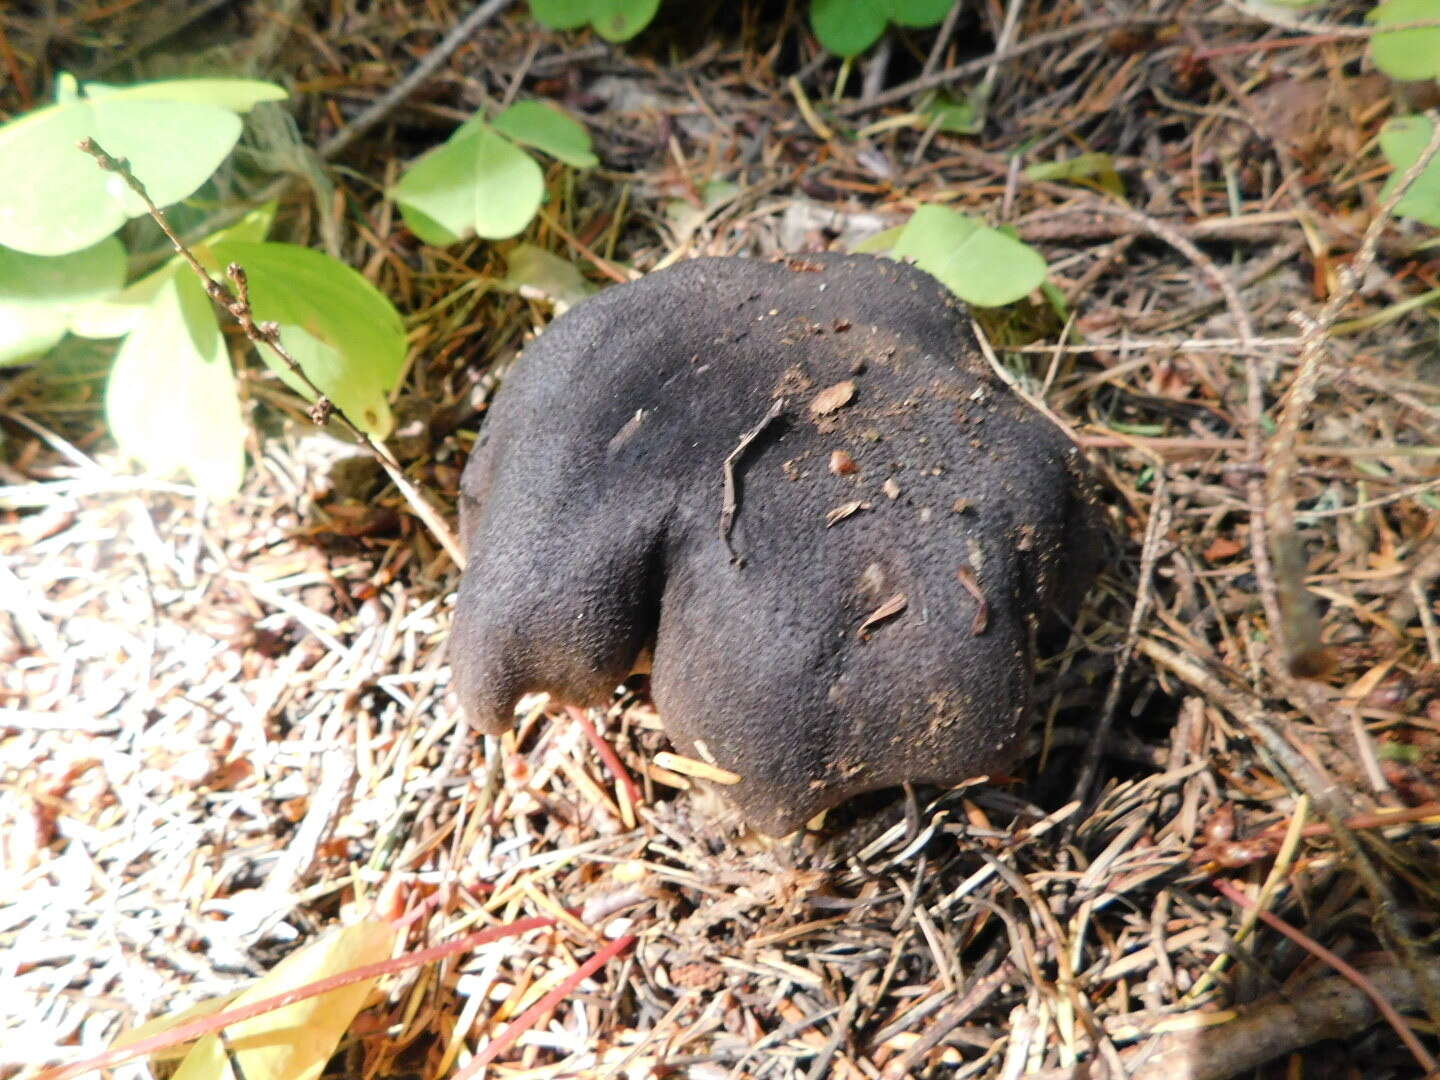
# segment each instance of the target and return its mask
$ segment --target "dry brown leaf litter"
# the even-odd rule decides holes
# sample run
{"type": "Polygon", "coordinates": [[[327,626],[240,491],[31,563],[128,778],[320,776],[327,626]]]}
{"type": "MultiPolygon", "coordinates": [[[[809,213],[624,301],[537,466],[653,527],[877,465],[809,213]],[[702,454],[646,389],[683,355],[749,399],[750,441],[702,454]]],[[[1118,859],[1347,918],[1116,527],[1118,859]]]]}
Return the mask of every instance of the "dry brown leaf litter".
{"type": "MultiPolygon", "coordinates": [[[[1336,327],[1291,481],[1307,586],[1320,601],[1328,674],[1295,690],[1276,669],[1250,553],[1244,359],[1253,358],[1272,410],[1301,357],[1293,312],[1313,314],[1340,286],[1385,178],[1369,139],[1399,104],[1423,108],[1425,88],[1386,85],[1364,67],[1362,39],[1276,29],[1232,7],[1165,4],[1134,17],[1094,16],[1072,4],[1021,7],[1005,61],[985,60],[1004,23],[1000,9],[967,13],[938,48],[906,35],[857,67],[876,93],[843,108],[862,129],[905,110],[883,87],[961,71],[961,89],[993,70],[992,106],[983,139],[884,123],[855,140],[817,135],[790,97],[789,73],[822,110],[838,69],[778,40],[751,6],[711,40],[678,26],[679,55],[543,34],[514,14],[492,24],[349,152],[334,206],[292,192],[285,213],[297,240],[328,236],[409,314],[417,358],[399,406],[410,475],[448,498],[493,380],[545,311],[486,287],[503,273],[504,245],[419,249],[370,183],[515,86],[584,112],[606,165],[580,178],[552,170],[550,210],[526,239],[598,266],[649,269],[693,254],[772,253],[854,242],[932,198],[1012,224],[1044,252],[1074,320],[1033,307],[991,334],[1011,375],[1087,440],[1111,483],[1122,548],[1062,659],[1025,778],[832,813],[823,835],[772,848],[736,844],[699,809],[704,793],[657,786],[660,729],[642,702],[620,701],[602,728],[644,790],[637,828],[624,827],[621,790],[576,725],[536,708],[512,737],[467,744],[442,698],[449,562],[379,479],[306,426],[266,374],[247,373],[259,455],[242,499],[210,508],[185,486],[123,477],[99,422],[93,378],[19,372],[0,381],[0,651],[0,847],[8,889],[0,899],[0,1068],[14,1073],[105,1045],[121,1025],[238,987],[336,920],[339,904],[398,881],[425,913],[412,927],[410,948],[524,914],[561,917],[561,928],[393,983],[343,1051],[354,1075],[432,1074],[450,1052],[476,1048],[596,950],[598,929],[641,941],[518,1043],[500,1075],[973,1076],[1066,1075],[1071,1060],[1119,1061],[1140,1075],[1232,1075],[1258,1045],[1282,1054],[1259,1075],[1414,1076],[1416,1064],[1328,970],[1208,887],[1218,873],[1368,973],[1435,1049],[1415,975],[1437,976],[1435,812],[1440,796],[1436,345],[1433,320],[1402,305],[1440,275],[1413,226],[1394,224],[1336,327]],[[1024,143],[1028,163],[1083,149],[1110,152],[1137,215],[1117,216],[1084,186],[1028,181],[1007,156],[1024,143]],[[1354,831],[1345,836],[1293,787],[1303,770],[1332,782],[1354,831]],[[1100,715],[1111,716],[1091,805],[1069,798],[1100,715]],[[1374,921],[1376,883],[1416,942],[1407,957],[1374,921]],[[1335,1041],[1288,1055],[1282,1032],[1335,1041]],[[739,185],[718,204],[702,195],[714,179],[739,185]],[[1253,738],[1257,718],[1279,729],[1279,745],[1253,738]]],[[[402,75],[463,12],[444,4],[269,18],[245,4],[180,32],[81,4],[50,24],[3,12],[8,110],[38,98],[55,65],[118,63],[107,79],[170,73],[198,50],[295,77],[305,138],[319,143],[402,75]]]]}

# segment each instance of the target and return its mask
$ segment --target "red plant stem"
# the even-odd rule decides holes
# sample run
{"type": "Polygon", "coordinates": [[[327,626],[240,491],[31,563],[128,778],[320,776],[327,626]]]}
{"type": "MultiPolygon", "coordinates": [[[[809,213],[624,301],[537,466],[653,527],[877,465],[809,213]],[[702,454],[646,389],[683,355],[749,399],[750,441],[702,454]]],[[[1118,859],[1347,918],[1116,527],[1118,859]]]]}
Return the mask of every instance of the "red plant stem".
{"type": "Polygon", "coordinates": [[[536,916],[470,934],[448,942],[399,957],[361,966],[256,1002],[187,1023],[127,1046],[112,1049],[88,1059],[43,1071],[34,1080],[66,1080],[86,1072],[107,1068],[152,1052],[208,1035],[239,1022],[354,983],[376,978],[433,962],[491,942],[555,924],[556,919],[546,916],[536,916]]]}
{"type": "Polygon", "coordinates": [[[639,807],[642,801],[640,789],[613,749],[596,728],[584,710],[573,707],[567,707],[567,711],[578,724],[611,774],[620,782],[624,784],[629,794],[632,806],[639,807]]]}
{"type": "Polygon", "coordinates": [[[607,944],[563,981],[528,1008],[497,1037],[488,1042],[481,1052],[454,1076],[452,1080],[468,1080],[496,1057],[507,1049],[573,991],[575,987],[614,957],[632,945],[637,939],[635,935],[624,935],[607,944]]]}
{"type": "Polygon", "coordinates": [[[1358,988],[1373,1002],[1380,1014],[1394,1030],[1421,1066],[1425,1076],[1431,1076],[1437,1069],[1437,1063],[1416,1037],[1409,1025],[1364,974],[1336,954],[1268,910],[1259,907],[1246,895],[1225,880],[1212,878],[1213,887],[1233,902],[1246,909],[1254,909],[1259,919],[1331,967],[1358,988]]]}

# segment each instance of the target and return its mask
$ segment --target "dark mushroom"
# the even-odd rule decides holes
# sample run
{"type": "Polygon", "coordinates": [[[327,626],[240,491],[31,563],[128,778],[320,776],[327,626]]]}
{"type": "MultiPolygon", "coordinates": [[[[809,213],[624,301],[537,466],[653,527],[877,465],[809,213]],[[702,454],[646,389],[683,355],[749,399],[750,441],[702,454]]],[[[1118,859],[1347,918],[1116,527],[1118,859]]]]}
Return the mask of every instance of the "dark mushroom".
{"type": "Polygon", "coordinates": [[[961,304],[931,276],[898,262],[866,256],[807,255],[784,261],[700,258],[603,292],[555,321],[520,358],[494,401],[462,480],[461,522],[470,562],[460,585],[451,644],[455,688],[473,724],[490,733],[508,728],[519,697],[537,691],[577,706],[603,704],[647,652],[653,654],[651,693],[676,749],[739,775],[725,792],[753,828],[779,836],[855,794],[906,782],[950,784],[1004,767],[1016,750],[1030,698],[1036,638],[1073,613],[1095,572],[1100,535],[1083,464],[1071,442],[991,375],[961,304]]]}

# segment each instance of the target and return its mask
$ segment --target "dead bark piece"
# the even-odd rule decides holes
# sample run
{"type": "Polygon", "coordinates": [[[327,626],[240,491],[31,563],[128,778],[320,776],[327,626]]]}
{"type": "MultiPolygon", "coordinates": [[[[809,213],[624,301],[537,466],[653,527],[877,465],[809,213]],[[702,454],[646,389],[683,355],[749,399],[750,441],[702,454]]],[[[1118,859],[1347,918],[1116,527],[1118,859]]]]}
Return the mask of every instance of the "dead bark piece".
{"type": "Polygon", "coordinates": [[[854,399],[856,387],[855,380],[845,380],[821,390],[810,402],[809,411],[813,417],[821,417],[832,413],[847,405],[854,399]]]}

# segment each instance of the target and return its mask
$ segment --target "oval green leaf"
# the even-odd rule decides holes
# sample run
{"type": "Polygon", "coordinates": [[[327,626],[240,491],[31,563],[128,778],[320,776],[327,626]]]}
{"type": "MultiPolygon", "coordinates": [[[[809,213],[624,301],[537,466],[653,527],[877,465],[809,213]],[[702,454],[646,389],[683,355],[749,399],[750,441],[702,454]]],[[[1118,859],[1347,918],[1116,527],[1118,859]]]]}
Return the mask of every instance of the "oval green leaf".
{"type": "Polygon", "coordinates": [[[888,14],[890,19],[898,25],[909,28],[927,28],[935,26],[942,22],[957,0],[888,0],[888,14]]]}
{"type": "MultiPolygon", "coordinates": [[[[405,329],[393,305],[354,269],[323,253],[292,244],[229,242],[215,244],[211,251],[222,264],[239,263],[246,271],[255,319],[279,323],[282,341],[311,380],[361,429],[383,439],[394,425],[387,399],[403,372],[406,353],[405,329]]],[[[269,349],[261,349],[264,361],[303,397],[314,395],[269,349]]]]}
{"type": "Polygon", "coordinates": [[[474,209],[475,163],[482,129],[478,126],[468,131],[463,129],[446,142],[424,154],[411,165],[392,190],[392,195],[400,207],[407,224],[415,234],[427,243],[442,247],[472,234],[474,230],[474,209]]]}
{"type": "Polygon", "coordinates": [[[163,476],[184,472],[214,498],[227,498],[238,491],[243,477],[245,433],[230,362],[211,302],[193,275],[172,275],[161,287],[149,309],[118,352],[106,389],[106,411],[109,427],[122,451],[141,462],[147,471],[163,476]]]}
{"type": "Polygon", "coordinates": [[[529,298],[547,299],[553,302],[557,316],[596,291],[595,285],[584,278],[575,264],[537,246],[521,243],[506,253],[507,274],[498,284],[502,288],[529,298]]]}
{"type": "Polygon", "coordinates": [[[0,161],[25,162],[25,167],[0,170],[0,244],[34,255],[61,255],[87,248],[114,232],[128,218],[146,211],[118,176],[105,172],[75,144],[84,137],[92,137],[112,155],[129,159],[134,173],[158,205],[169,205],[192,194],[222,162],[240,136],[241,122],[233,111],[210,105],[130,99],[120,94],[93,100],[80,100],[39,110],[0,128],[0,161]]]}
{"type": "Polygon", "coordinates": [[[810,12],[811,26],[820,42],[828,51],[842,57],[853,57],[867,50],[883,33],[889,16],[886,0],[813,0],[810,12]]]}
{"type": "Polygon", "coordinates": [[[84,93],[91,98],[116,97],[132,100],[172,101],[215,106],[243,114],[261,102],[284,100],[289,93],[277,84],[256,80],[213,78],[191,78],[159,81],[130,86],[117,86],[95,82],[83,83],[84,93]]]}
{"type": "Polygon", "coordinates": [[[531,0],[530,4],[531,12],[535,19],[550,29],[567,30],[579,28],[589,22],[591,15],[591,0],[531,0]]]}
{"type": "Polygon", "coordinates": [[[535,148],[575,168],[593,168],[599,163],[592,150],[591,139],[582,124],[556,108],[534,101],[522,101],[510,106],[495,118],[493,128],[518,143],[535,148]]]}
{"type": "MultiPolygon", "coordinates": [[[[1417,161],[1431,138],[1433,127],[1428,117],[1419,114],[1400,117],[1387,121],[1379,136],[1382,152],[1395,170],[1380,193],[1381,201],[1388,198],[1405,172],[1417,161]]],[[[1409,217],[1440,229],[1440,157],[1436,157],[1422,172],[1394,209],[1396,217],[1409,217]]]]}
{"type": "Polygon", "coordinates": [[[1045,281],[1046,267],[1042,256],[1026,244],[967,216],[941,206],[921,206],[903,229],[892,253],[895,258],[912,258],[917,266],[933,275],[966,302],[985,307],[1000,306],[1018,301],[1045,281]]]}
{"type": "MultiPolygon", "coordinates": [[[[83,303],[72,312],[69,329],[75,334],[89,338],[106,338],[124,336],[135,326],[168,278],[177,273],[192,273],[182,258],[176,255],[149,274],[128,285],[116,295],[83,303]]],[[[278,204],[272,201],[249,212],[235,224],[219,231],[192,245],[192,254],[215,275],[222,276],[224,268],[212,254],[211,245],[230,240],[257,242],[263,239],[274,220],[278,204]]]]}
{"type": "MultiPolygon", "coordinates": [[[[1440,26],[1374,34],[1371,40],[1371,49],[1376,66],[1391,77],[1401,80],[1419,80],[1440,77],[1440,26]]],[[[1430,20],[1440,20],[1440,0],[1388,0],[1368,12],[1367,19],[1378,27],[1430,20]]]]}
{"type": "Polygon", "coordinates": [[[125,282],[125,252],[119,241],[112,237],[81,251],[54,257],[36,256],[0,247],[0,365],[23,361],[50,349],[70,328],[72,314],[83,305],[105,300],[119,293],[125,282]]]}
{"type": "Polygon", "coordinates": [[[623,42],[635,36],[652,21],[659,6],[659,0],[589,0],[591,25],[600,36],[611,42],[623,42]]]}

